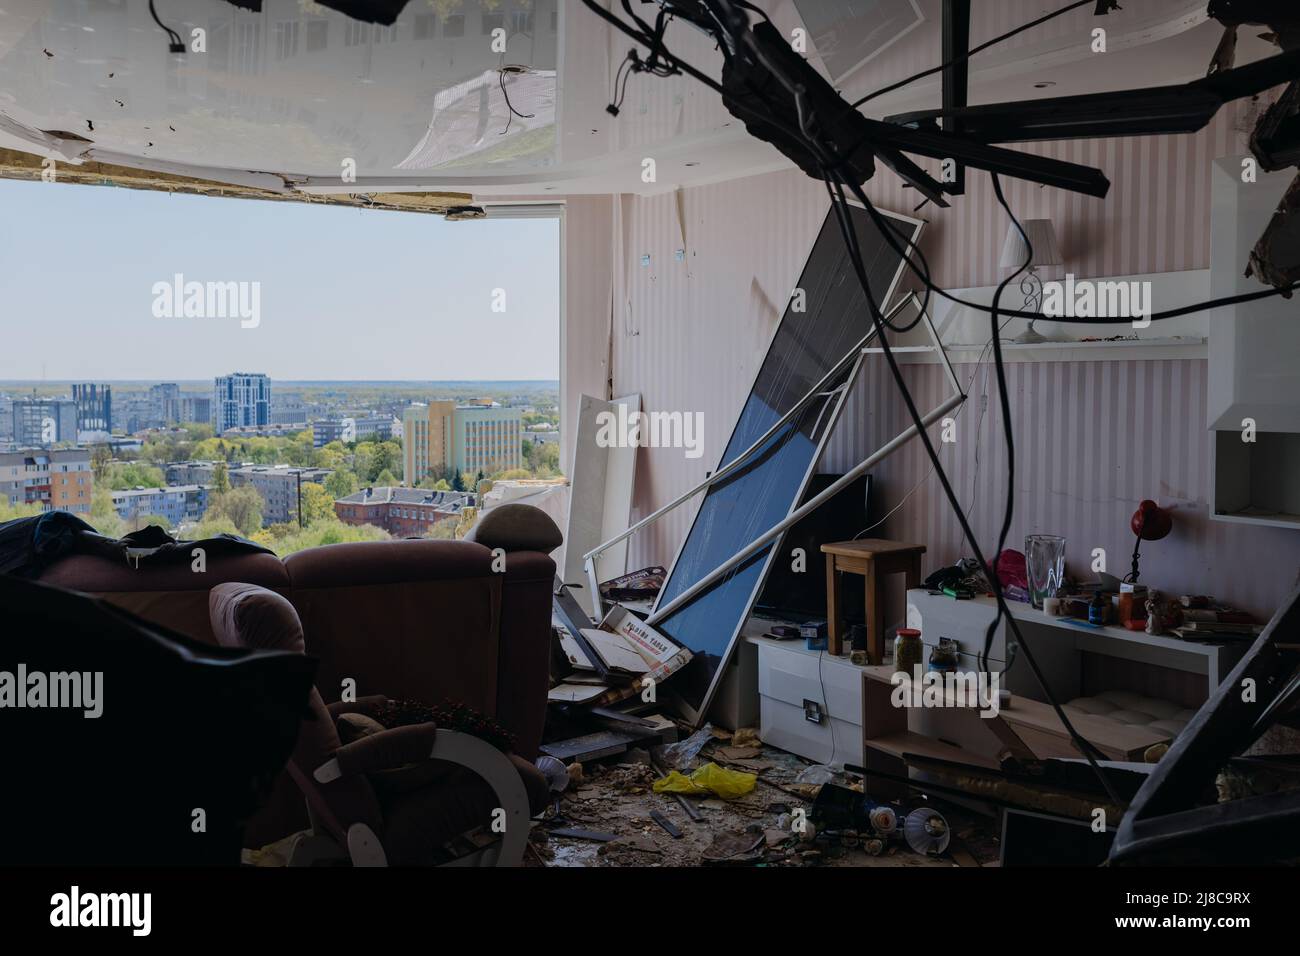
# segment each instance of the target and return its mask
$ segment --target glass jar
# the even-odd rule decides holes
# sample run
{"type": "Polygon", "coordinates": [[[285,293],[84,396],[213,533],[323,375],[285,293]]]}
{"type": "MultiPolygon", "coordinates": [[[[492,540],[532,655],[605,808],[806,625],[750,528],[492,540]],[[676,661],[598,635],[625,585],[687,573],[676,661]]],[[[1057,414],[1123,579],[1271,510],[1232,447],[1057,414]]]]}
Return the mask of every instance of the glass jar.
{"type": "Polygon", "coordinates": [[[946,672],[955,672],[959,665],[959,656],[958,645],[954,640],[947,638],[940,638],[938,643],[931,652],[928,667],[929,671],[946,672]]]}
{"type": "Polygon", "coordinates": [[[920,630],[912,628],[901,628],[897,631],[894,643],[894,652],[895,672],[902,672],[911,677],[915,677],[915,669],[921,665],[923,660],[923,647],[920,630]]]}

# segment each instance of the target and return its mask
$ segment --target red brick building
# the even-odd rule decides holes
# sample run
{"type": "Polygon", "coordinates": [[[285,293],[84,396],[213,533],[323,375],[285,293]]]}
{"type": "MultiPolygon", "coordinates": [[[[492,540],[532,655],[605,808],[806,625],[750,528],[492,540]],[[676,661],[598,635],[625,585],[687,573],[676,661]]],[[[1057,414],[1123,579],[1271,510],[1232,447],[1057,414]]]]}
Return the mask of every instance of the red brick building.
{"type": "Polygon", "coordinates": [[[395,537],[422,537],[439,522],[452,518],[458,518],[464,508],[474,506],[475,496],[471,493],[382,486],[367,488],[335,501],[334,506],[336,514],[343,523],[353,525],[370,525],[382,528],[395,537]]]}

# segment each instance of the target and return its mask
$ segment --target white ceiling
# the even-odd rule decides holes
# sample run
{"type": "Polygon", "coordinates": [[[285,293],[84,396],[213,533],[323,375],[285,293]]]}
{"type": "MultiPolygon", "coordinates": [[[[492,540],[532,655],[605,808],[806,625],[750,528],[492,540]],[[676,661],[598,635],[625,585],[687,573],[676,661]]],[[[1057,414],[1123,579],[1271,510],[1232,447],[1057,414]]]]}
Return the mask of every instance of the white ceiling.
{"type": "MultiPolygon", "coordinates": [[[[155,0],[160,19],[188,39],[195,28],[206,31],[206,51],[172,55],[144,0],[63,3],[17,0],[0,8],[0,145],[75,161],[80,157],[231,182],[318,193],[453,190],[488,196],[658,191],[780,168],[788,164],[774,149],[749,137],[707,88],[687,78],[632,77],[620,117],[606,113],[616,69],[631,44],[575,0],[410,0],[393,29],[367,26],[304,0],[266,0],[260,14],[238,9],[223,0],[155,0]],[[505,54],[493,51],[491,29],[499,24],[508,32],[505,54]],[[655,181],[642,178],[646,158],[656,160],[655,181]],[[519,67],[501,91],[501,65],[519,67]]],[[[1204,16],[1204,0],[1151,0],[1098,19],[1087,8],[972,59],[971,103],[1181,82],[1202,75],[1222,31],[1204,16]],[[1091,51],[1091,30],[1100,24],[1109,31],[1105,58],[1091,51]]],[[[873,59],[837,81],[851,97],[939,61],[939,0],[914,0],[922,21],[873,59]]],[[[937,75],[870,103],[870,116],[939,105],[937,75]]],[[[709,40],[684,24],[673,24],[667,37],[671,48],[716,76],[718,57],[709,40]]],[[[973,24],[974,42],[1042,12],[1043,4],[1005,0],[996,14],[973,24]]],[[[784,32],[801,25],[797,6],[825,0],[774,0],[763,4],[784,32]]],[[[1243,30],[1239,63],[1267,55],[1272,48],[1243,30]]]]}

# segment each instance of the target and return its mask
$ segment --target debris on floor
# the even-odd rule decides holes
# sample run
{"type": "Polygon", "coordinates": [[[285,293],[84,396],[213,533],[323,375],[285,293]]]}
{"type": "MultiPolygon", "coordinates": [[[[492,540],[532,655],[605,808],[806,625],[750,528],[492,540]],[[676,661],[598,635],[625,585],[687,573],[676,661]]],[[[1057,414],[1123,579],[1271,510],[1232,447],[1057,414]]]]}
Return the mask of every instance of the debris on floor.
{"type": "MultiPolygon", "coordinates": [[[[751,728],[730,733],[706,726],[675,743],[640,742],[601,756],[589,756],[566,765],[568,785],[532,828],[527,863],[536,866],[978,866],[997,862],[998,850],[993,822],[954,806],[936,805],[918,796],[909,803],[876,802],[863,792],[862,780],[763,744],[751,728]]],[[[550,753],[563,752],[565,740],[545,747],[550,753]]]]}

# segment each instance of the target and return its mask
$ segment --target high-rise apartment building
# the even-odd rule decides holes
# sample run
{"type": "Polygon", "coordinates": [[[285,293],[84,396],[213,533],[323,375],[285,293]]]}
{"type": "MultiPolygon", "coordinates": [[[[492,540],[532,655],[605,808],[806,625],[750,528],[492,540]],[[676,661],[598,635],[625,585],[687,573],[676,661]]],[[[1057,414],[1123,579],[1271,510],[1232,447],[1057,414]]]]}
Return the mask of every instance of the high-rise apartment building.
{"type": "Polygon", "coordinates": [[[47,447],[59,442],[75,442],[77,438],[77,406],[75,402],[65,399],[22,398],[14,400],[12,407],[13,442],[18,447],[47,447]]]}
{"type": "Polygon", "coordinates": [[[425,404],[413,404],[403,410],[403,452],[404,462],[403,481],[409,487],[414,487],[431,474],[440,477],[449,467],[451,460],[450,452],[452,423],[456,403],[449,401],[435,401],[425,404]]]}
{"type": "Polygon", "coordinates": [[[284,465],[252,465],[232,469],[229,473],[232,487],[251,486],[260,493],[264,501],[263,514],[263,525],[290,522],[298,517],[298,492],[301,485],[309,482],[322,483],[331,473],[330,469],[294,468],[284,465]]]}
{"type": "Polygon", "coordinates": [[[215,429],[218,434],[232,427],[269,425],[271,421],[271,382],[266,374],[236,372],[215,379],[212,410],[215,429]]]}
{"type": "Polygon", "coordinates": [[[186,521],[200,521],[206,509],[209,490],[206,486],[192,484],[161,487],[128,489],[111,491],[110,496],[114,508],[121,519],[133,521],[143,516],[158,516],[166,520],[168,528],[174,528],[186,521]]]}
{"type": "Polygon", "coordinates": [[[150,387],[148,391],[148,417],[150,421],[158,426],[163,426],[176,419],[177,407],[180,397],[180,386],[175,383],[160,383],[150,387]]]}
{"type": "Polygon", "coordinates": [[[175,420],[180,423],[201,423],[206,424],[212,422],[212,400],[207,397],[194,396],[186,395],[177,400],[175,420]]]}
{"type": "Polygon", "coordinates": [[[520,409],[485,401],[459,405],[447,400],[409,406],[403,411],[404,481],[412,488],[428,475],[441,476],[449,470],[463,473],[488,475],[522,466],[522,419],[520,409]]]}
{"type": "Polygon", "coordinates": [[[386,416],[358,418],[321,419],[312,423],[314,447],[319,448],[335,441],[346,443],[353,442],[372,441],[379,442],[392,440],[395,434],[400,434],[401,425],[393,418],[386,416]]]}
{"type": "Polygon", "coordinates": [[[112,431],[111,387],[107,385],[85,384],[72,384],[72,397],[76,407],[78,432],[86,432],[108,434],[112,431]]]}
{"type": "Polygon", "coordinates": [[[81,515],[90,514],[94,479],[89,449],[76,448],[63,450],[0,453],[0,499],[11,505],[38,505],[45,511],[62,510],[81,515]]]}

